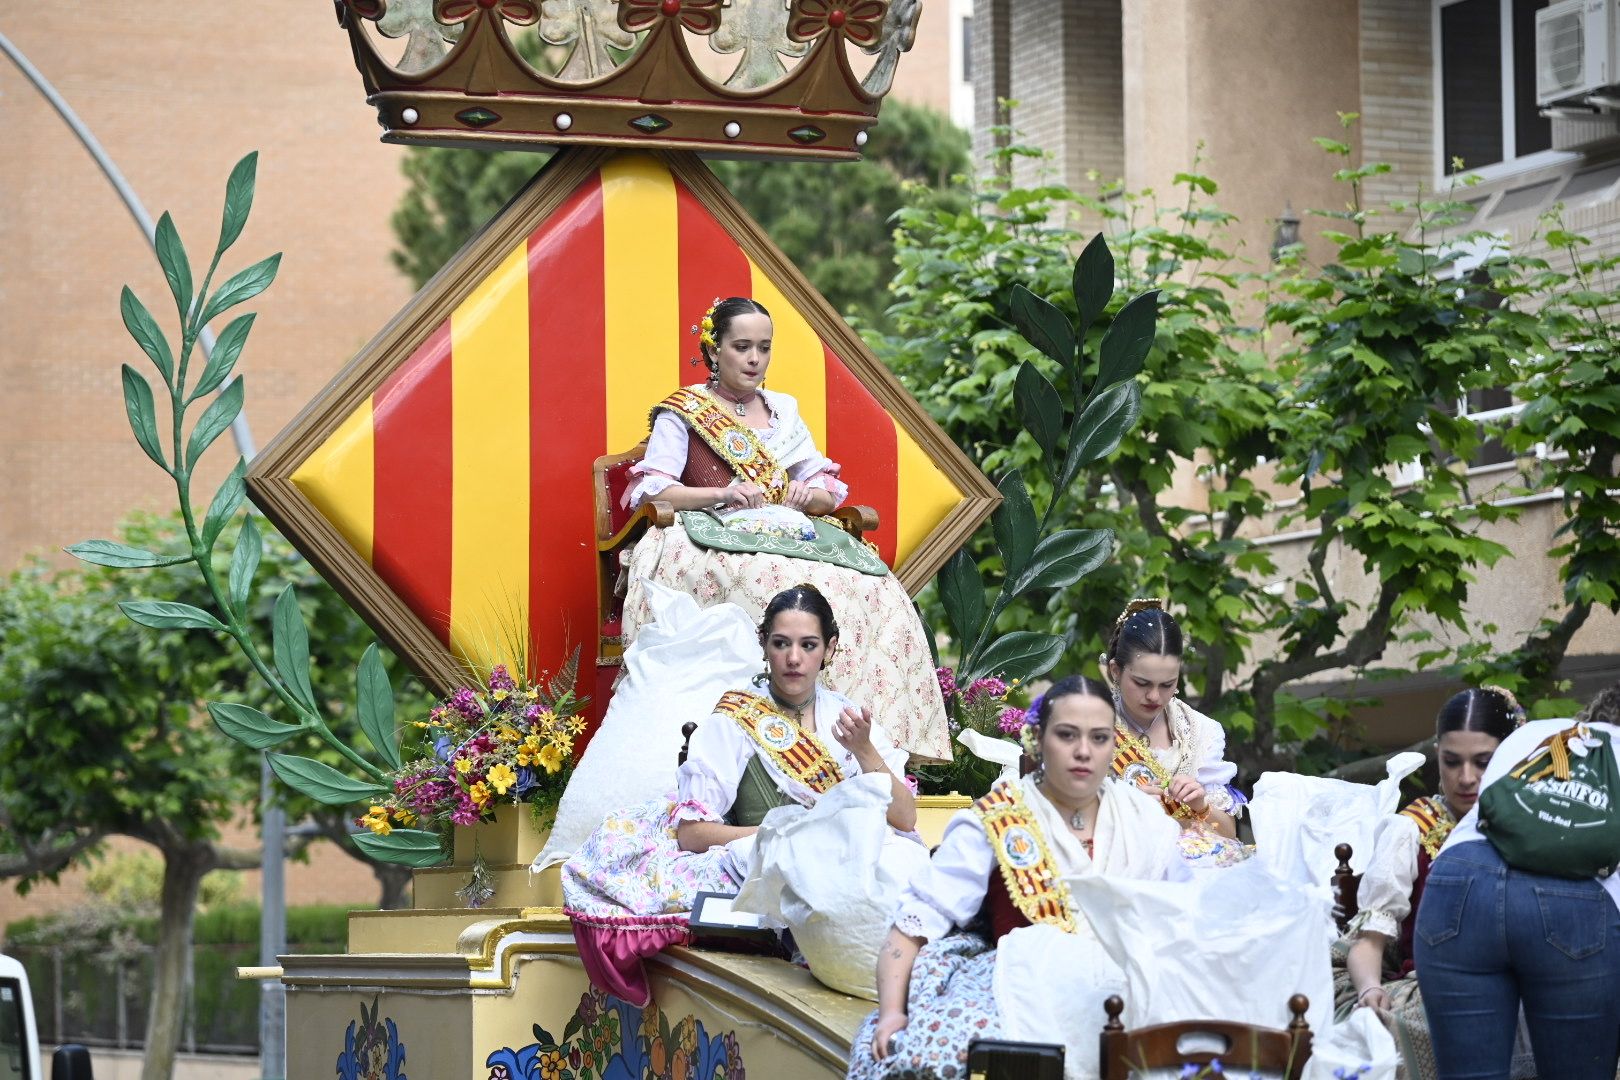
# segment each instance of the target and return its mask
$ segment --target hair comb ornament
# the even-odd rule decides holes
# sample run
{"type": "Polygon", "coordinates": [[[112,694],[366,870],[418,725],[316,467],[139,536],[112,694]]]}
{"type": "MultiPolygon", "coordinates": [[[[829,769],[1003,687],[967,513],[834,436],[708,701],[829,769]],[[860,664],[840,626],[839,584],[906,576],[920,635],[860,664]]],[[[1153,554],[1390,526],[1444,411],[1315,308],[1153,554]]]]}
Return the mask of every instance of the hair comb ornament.
{"type": "Polygon", "coordinates": [[[1479,690],[1493,692],[1505,699],[1516,724],[1523,724],[1526,719],[1526,712],[1512,692],[1499,685],[1491,684],[1479,686],[1479,690]]]}
{"type": "Polygon", "coordinates": [[[1133,615],[1139,612],[1151,610],[1163,611],[1165,606],[1165,600],[1161,598],[1135,598],[1130,601],[1118,617],[1114,625],[1116,630],[1120,627],[1133,615]]]}

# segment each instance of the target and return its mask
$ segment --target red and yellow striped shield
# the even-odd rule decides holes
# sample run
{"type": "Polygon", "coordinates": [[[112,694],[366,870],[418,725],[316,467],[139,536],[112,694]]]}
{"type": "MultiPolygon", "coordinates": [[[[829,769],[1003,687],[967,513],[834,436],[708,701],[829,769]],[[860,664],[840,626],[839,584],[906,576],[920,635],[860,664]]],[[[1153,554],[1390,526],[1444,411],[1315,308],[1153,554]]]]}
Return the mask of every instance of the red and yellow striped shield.
{"type": "Polygon", "coordinates": [[[457,681],[460,657],[481,666],[525,650],[535,663],[555,665],[575,643],[592,649],[598,628],[592,462],[601,454],[628,450],[648,435],[648,408],[680,385],[701,381],[691,328],[716,296],[751,295],[772,311],[775,339],[768,386],[794,395],[819,447],[842,466],[854,501],[879,511],[878,550],[914,592],[995,506],[996,493],[694,157],[565,150],[424,289],[255,463],[251,484],[257,501],[381,632],[437,685],[457,681]]]}

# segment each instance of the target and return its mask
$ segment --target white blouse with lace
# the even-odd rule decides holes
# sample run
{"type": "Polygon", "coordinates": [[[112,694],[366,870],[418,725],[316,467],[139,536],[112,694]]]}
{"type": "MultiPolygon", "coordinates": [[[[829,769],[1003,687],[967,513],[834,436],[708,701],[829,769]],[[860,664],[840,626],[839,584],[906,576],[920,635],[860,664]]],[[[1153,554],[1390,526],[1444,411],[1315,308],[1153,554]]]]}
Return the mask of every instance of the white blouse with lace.
{"type": "MultiPolygon", "coordinates": [[[[1190,775],[1204,787],[1208,804],[1212,808],[1235,816],[1241,813],[1246,800],[1234,795],[1231,785],[1237,774],[1237,765],[1224,759],[1226,744],[1224,729],[1219,722],[1197,711],[1178,698],[1172,698],[1169,707],[1168,724],[1172,739],[1172,746],[1152,749],[1156,758],[1171,775],[1190,775]]],[[[1118,712],[1126,726],[1133,726],[1125,717],[1122,706],[1116,706],[1118,712]]]]}
{"type": "MultiPolygon", "coordinates": [[[[768,756],[760,753],[758,743],[727,715],[715,713],[699,725],[691,738],[687,760],[679,769],[677,783],[678,820],[721,822],[735,801],[741,778],[750,760],[757,755],[780,791],[803,806],[813,805],[819,797],[809,787],[787,776],[768,756]]],[[[846,697],[818,684],[816,694],[815,735],[846,778],[859,775],[861,770],[854,754],[837,742],[830,733],[844,707],[858,707],[846,697]]],[[[909,756],[875,720],[869,736],[889,770],[897,777],[902,777],[909,756]]],[[[751,685],[741,689],[759,692],[751,685]]]]}
{"type": "MultiPolygon", "coordinates": [[[[820,454],[799,412],[795,399],[787,394],[761,389],[760,394],[766,405],[770,420],[769,427],[752,429],[791,479],[805,482],[808,486],[829,491],[838,506],[847,498],[848,488],[838,477],[841,466],[820,454]]],[[[643,459],[628,471],[635,479],[626,492],[626,505],[632,509],[670,486],[677,485],[687,462],[690,428],[679,416],[667,409],[658,409],[656,413],[643,459]]],[[[696,389],[706,389],[701,383],[696,389]]]]}
{"type": "Polygon", "coordinates": [[[1364,931],[1377,933],[1389,938],[1398,938],[1402,924],[1412,910],[1411,898],[1418,872],[1421,839],[1417,823],[1403,814],[1390,814],[1380,819],[1375,830],[1372,855],[1362,876],[1357,895],[1358,912],[1347,929],[1347,935],[1354,936],[1364,931]]]}

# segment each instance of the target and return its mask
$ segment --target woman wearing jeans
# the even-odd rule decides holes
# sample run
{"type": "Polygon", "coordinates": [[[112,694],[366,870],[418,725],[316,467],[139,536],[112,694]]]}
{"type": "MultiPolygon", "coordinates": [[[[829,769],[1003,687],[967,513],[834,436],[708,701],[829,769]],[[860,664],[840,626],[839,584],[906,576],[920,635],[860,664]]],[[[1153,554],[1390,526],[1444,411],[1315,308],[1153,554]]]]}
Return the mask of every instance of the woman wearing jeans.
{"type": "MultiPolygon", "coordinates": [[[[1441,1080],[1507,1080],[1519,1009],[1522,1004],[1539,1076],[1559,1080],[1613,1080],[1620,1055],[1620,874],[1588,879],[1552,877],[1510,868],[1478,829],[1478,804],[1455,827],[1429,873],[1415,926],[1416,967],[1441,1080]]],[[[1481,792],[1508,772],[1550,736],[1571,726],[1566,719],[1525,724],[1500,744],[1481,782],[1481,792]]],[[[1580,716],[1599,738],[1620,736],[1619,683],[1599,695],[1580,716]]]]}

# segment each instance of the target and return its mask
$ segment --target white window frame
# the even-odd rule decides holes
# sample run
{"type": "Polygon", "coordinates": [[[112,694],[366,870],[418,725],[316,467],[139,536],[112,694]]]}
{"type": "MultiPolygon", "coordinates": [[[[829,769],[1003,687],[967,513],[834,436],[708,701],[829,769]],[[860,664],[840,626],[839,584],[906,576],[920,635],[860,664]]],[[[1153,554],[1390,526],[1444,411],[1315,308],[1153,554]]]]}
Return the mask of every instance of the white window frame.
{"type": "Polygon", "coordinates": [[[1465,0],[1432,0],[1430,53],[1431,57],[1432,96],[1434,104],[1432,142],[1436,169],[1435,182],[1438,190],[1454,181],[1470,177],[1485,181],[1514,176],[1536,169],[1577,160],[1582,156],[1574,152],[1549,149],[1522,156],[1516,155],[1516,129],[1512,25],[1513,0],[1497,0],[1499,17],[1499,40],[1503,43],[1498,74],[1501,90],[1503,160],[1454,174],[1447,173],[1450,162],[1446,156],[1444,134],[1444,99],[1441,40],[1441,9],[1465,0]]]}

